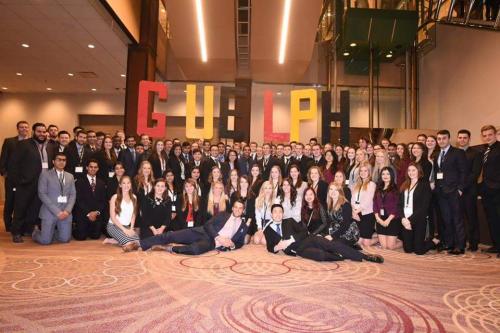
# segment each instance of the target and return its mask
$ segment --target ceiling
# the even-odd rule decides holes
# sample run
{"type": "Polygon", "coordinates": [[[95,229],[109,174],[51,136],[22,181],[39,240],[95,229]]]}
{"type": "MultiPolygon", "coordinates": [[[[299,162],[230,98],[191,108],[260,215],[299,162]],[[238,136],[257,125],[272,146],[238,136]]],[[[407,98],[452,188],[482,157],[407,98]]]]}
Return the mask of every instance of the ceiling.
{"type": "Polygon", "coordinates": [[[120,75],[126,73],[127,53],[128,40],[97,0],[0,0],[0,92],[47,92],[47,88],[52,88],[52,93],[122,93],[126,79],[120,75]],[[97,75],[93,78],[81,78],[78,72],[92,72],[97,75]],[[89,43],[95,45],[94,49],[87,48],[89,43]],[[23,43],[29,44],[29,48],[21,47],[23,43]],[[75,73],[73,77],[68,76],[68,73],[75,73]],[[15,75],[22,72],[22,76],[15,75]]]}

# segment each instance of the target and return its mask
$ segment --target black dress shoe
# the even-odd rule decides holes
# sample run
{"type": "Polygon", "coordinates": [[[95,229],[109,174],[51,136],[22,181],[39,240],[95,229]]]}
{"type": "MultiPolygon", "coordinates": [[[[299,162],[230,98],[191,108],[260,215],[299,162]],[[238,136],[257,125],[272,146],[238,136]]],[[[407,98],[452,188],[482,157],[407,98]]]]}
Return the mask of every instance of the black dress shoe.
{"type": "Polygon", "coordinates": [[[465,254],[465,251],[462,249],[455,248],[455,249],[448,251],[448,254],[455,255],[461,255],[465,254]]]}
{"type": "Polygon", "coordinates": [[[378,263],[382,263],[384,262],[384,258],[382,256],[373,254],[369,254],[367,255],[365,254],[363,259],[370,262],[378,263]]]}
{"type": "Polygon", "coordinates": [[[478,246],[473,244],[474,245],[469,245],[469,247],[467,249],[468,251],[473,252],[477,252],[478,250],[478,246]]]}
{"type": "Polygon", "coordinates": [[[483,249],[482,252],[491,253],[499,253],[498,249],[495,247],[493,246],[486,249],[483,249]]]}
{"type": "Polygon", "coordinates": [[[440,252],[445,251],[449,251],[453,249],[452,247],[449,247],[444,244],[440,243],[439,244],[437,247],[437,251],[440,252]]]}
{"type": "Polygon", "coordinates": [[[24,241],[21,235],[13,235],[12,238],[13,242],[16,243],[23,243],[24,241]]]}

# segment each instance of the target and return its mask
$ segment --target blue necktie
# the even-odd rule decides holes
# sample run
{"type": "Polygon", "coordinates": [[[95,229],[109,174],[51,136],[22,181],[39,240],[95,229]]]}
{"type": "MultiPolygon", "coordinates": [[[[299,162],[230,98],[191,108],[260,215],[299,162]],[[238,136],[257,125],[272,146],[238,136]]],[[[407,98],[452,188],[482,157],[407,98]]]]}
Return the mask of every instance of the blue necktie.
{"type": "Polygon", "coordinates": [[[277,233],[281,236],[280,237],[282,236],[281,226],[280,224],[276,224],[276,229],[277,233]]]}

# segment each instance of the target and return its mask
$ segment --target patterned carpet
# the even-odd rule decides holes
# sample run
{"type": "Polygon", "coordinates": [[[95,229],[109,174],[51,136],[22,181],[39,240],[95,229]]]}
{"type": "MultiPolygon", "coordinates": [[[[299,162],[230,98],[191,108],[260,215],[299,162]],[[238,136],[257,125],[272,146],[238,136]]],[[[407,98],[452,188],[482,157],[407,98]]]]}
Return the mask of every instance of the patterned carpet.
{"type": "Polygon", "coordinates": [[[44,247],[28,241],[24,244],[11,244],[9,235],[2,231],[0,238],[0,332],[301,332],[500,332],[500,259],[479,253],[457,257],[435,254],[419,257],[402,253],[370,249],[385,256],[386,261],[383,265],[351,262],[321,263],[280,255],[269,255],[263,247],[249,246],[231,253],[211,252],[197,258],[157,252],[122,253],[120,248],[95,241],[75,242],[44,247]]]}

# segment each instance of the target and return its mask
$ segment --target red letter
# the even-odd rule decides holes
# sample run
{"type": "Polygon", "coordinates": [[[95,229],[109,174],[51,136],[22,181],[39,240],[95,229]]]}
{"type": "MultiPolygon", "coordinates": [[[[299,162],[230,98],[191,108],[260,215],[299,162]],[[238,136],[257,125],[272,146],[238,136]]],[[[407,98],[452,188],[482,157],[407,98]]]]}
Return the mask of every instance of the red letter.
{"type": "Polygon", "coordinates": [[[160,138],[165,136],[166,124],[166,116],[165,114],[153,111],[151,115],[152,120],[156,121],[156,127],[148,127],[148,109],[150,92],[156,92],[159,96],[159,100],[163,101],[167,101],[167,85],[159,82],[147,81],[142,80],[139,84],[138,109],[137,118],[137,135],[141,134],[143,133],[155,138],[160,138]]]}
{"type": "Polygon", "coordinates": [[[264,96],[264,142],[289,142],[290,133],[273,133],[273,93],[270,91],[265,91],[264,96]]]}

